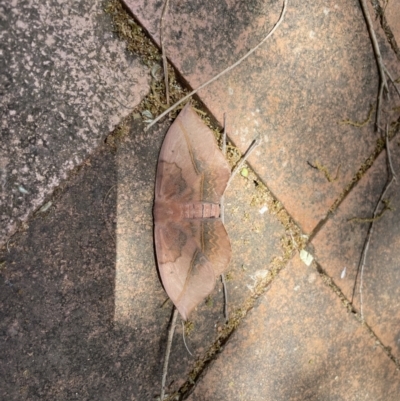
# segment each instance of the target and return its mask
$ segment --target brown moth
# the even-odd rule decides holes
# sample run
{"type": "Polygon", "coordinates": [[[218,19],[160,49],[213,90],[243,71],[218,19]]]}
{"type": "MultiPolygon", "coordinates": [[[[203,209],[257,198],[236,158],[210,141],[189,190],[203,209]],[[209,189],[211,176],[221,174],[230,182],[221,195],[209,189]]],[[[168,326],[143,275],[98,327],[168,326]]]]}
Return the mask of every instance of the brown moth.
{"type": "Polygon", "coordinates": [[[220,202],[231,173],[229,165],[217,145],[212,131],[207,127],[188,103],[180,113],[166,134],[159,156],[156,178],[154,213],[154,232],[156,253],[160,275],[165,290],[185,321],[193,309],[210,294],[215,285],[216,279],[227,269],[231,256],[231,247],[229,238],[220,217],[220,202]]]}

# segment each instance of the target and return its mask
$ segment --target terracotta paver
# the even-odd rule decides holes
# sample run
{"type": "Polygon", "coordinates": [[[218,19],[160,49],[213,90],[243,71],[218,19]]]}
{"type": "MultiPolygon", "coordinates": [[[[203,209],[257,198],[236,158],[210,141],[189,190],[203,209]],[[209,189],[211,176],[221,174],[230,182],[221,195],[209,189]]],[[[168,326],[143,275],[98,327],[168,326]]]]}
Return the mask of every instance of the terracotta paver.
{"type": "Polygon", "coordinates": [[[398,46],[399,46],[400,40],[400,7],[394,2],[388,2],[385,11],[385,17],[387,18],[387,22],[390,27],[398,46]]]}
{"type": "MultiPolygon", "coordinates": [[[[362,128],[337,124],[346,118],[355,121],[365,120],[372,104],[376,101],[378,78],[370,41],[359,3],[342,0],[329,4],[321,0],[305,5],[301,0],[290,0],[285,20],[270,40],[248,59],[227,75],[200,92],[200,98],[221,123],[223,112],[227,113],[229,120],[229,135],[240,149],[244,150],[258,132],[265,141],[250,159],[256,171],[289,212],[308,234],[325,215],[329,208],[374,148],[376,138],[371,124],[362,128]],[[314,164],[318,162],[326,167],[334,178],[340,164],[340,173],[337,182],[329,183],[321,172],[311,168],[307,162],[314,164]]],[[[192,87],[196,87],[227,67],[260,41],[276,22],[282,3],[274,1],[256,5],[252,3],[246,5],[232,0],[220,3],[204,2],[195,6],[190,2],[171,2],[166,19],[166,51],[169,58],[192,87]]],[[[159,41],[159,22],[163,2],[124,0],[132,12],[149,32],[155,41],[159,41]]],[[[389,62],[395,58],[386,42],[382,40],[383,57],[389,62]]],[[[400,74],[398,65],[392,76],[400,74]]]]}
{"type": "MultiPolygon", "coordinates": [[[[395,357],[400,359],[400,289],[398,284],[400,280],[400,199],[398,195],[400,190],[400,184],[397,179],[392,185],[387,194],[386,199],[390,200],[392,210],[387,210],[381,218],[375,222],[365,265],[362,284],[363,310],[364,317],[367,323],[378,336],[385,346],[390,346],[395,357]]],[[[348,222],[353,217],[370,218],[387,179],[386,162],[386,156],[385,151],[361,180],[357,186],[341,205],[337,213],[318,234],[312,242],[315,249],[315,255],[322,268],[331,276],[347,298],[351,299],[357,268],[369,225],[368,223],[348,222]]],[[[395,171],[400,172],[400,151],[396,137],[391,144],[392,161],[395,171]]],[[[354,302],[355,307],[360,311],[360,289],[358,281],[354,302]]]]}
{"type": "MultiPolygon", "coordinates": [[[[150,73],[116,38],[102,1],[69,3],[31,1],[0,4],[0,68],[2,139],[0,143],[0,270],[0,400],[153,400],[159,395],[171,305],[161,285],[154,258],[152,211],[156,162],[169,120],[146,132],[136,113],[125,136],[102,140],[137,105],[149,89],[150,73]],[[26,222],[13,238],[18,222],[26,222]]],[[[371,45],[358,0],[334,2],[290,0],[284,23],[267,43],[234,71],[200,93],[200,98],[219,122],[227,111],[229,135],[242,151],[258,133],[264,140],[249,160],[255,171],[307,234],[327,215],[328,210],[375,147],[377,138],[371,123],[358,127],[340,122],[345,119],[363,121],[376,100],[378,77],[371,45]],[[340,164],[338,179],[329,183],[323,173],[309,166],[320,162],[334,177],[340,164]]],[[[400,383],[396,362],[400,361],[399,312],[399,182],[389,193],[393,208],[377,222],[363,278],[363,315],[379,341],[343,306],[336,293],[322,279],[314,266],[306,267],[297,256],[281,271],[203,373],[189,400],[360,400],[389,401],[399,399],[400,383]]],[[[279,16],[282,2],[171,2],[166,21],[166,53],[178,71],[193,88],[237,60],[269,31],[279,16]]],[[[237,176],[226,193],[226,225],[232,244],[233,255],[228,274],[229,307],[231,315],[248,303],[258,280],[266,277],[273,259],[282,257],[282,237],[287,245],[294,238],[257,200],[260,189],[252,178],[237,176]]],[[[310,248],[319,264],[349,298],[367,226],[348,222],[346,218],[371,214],[385,180],[385,155],[384,151],[314,238],[310,248]]],[[[224,327],[222,286],[218,280],[214,293],[191,314],[192,332],[185,337],[192,356],[183,345],[181,322],[177,326],[171,353],[166,389],[169,394],[179,389],[200,360],[204,360],[224,327]]],[[[162,2],[124,0],[156,42],[162,2]]],[[[400,65],[374,17],[384,59],[395,79],[400,75],[400,65]]],[[[384,116],[389,122],[400,118],[396,95],[385,105],[384,116]]],[[[385,14],[397,39],[396,2],[390,1],[385,14]]],[[[396,172],[400,172],[400,147],[396,136],[391,143],[396,172]]]]}
{"type": "Polygon", "coordinates": [[[2,44],[0,56],[0,108],[1,122],[0,161],[0,246],[4,244],[17,228],[20,222],[24,222],[67,177],[70,170],[80,165],[105,137],[141,100],[148,91],[150,74],[138,59],[126,53],[124,44],[116,38],[112,31],[111,23],[102,10],[102,0],[72,4],[64,2],[35,0],[30,2],[8,1],[0,5],[0,40],[2,44]]]}
{"type": "Polygon", "coordinates": [[[190,401],[244,400],[248,401],[265,400],[283,401],[292,400],[367,400],[382,401],[397,400],[400,392],[399,373],[392,362],[358,322],[349,314],[335,295],[322,281],[313,267],[306,267],[296,256],[270,287],[258,306],[250,312],[245,322],[233,336],[218,359],[211,366],[190,397],[190,401]]]}

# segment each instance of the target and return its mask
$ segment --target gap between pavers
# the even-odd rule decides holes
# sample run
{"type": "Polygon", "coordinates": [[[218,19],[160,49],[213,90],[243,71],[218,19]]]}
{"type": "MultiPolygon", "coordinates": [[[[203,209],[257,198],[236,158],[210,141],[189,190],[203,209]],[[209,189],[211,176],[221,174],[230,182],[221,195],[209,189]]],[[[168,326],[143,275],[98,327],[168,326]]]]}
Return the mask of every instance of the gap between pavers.
{"type": "MultiPolygon", "coordinates": [[[[306,233],[310,233],[350,182],[360,167],[373,151],[377,139],[372,123],[363,127],[339,124],[342,120],[363,121],[376,100],[378,85],[376,65],[366,25],[358,0],[349,1],[341,0],[330,6],[321,0],[306,5],[300,0],[291,0],[283,23],[266,44],[234,70],[199,93],[200,98],[221,124],[224,111],[228,114],[229,127],[228,134],[241,150],[245,150],[256,134],[260,133],[264,142],[249,160],[262,179],[306,233]],[[337,181],[329,183],[323,173],[311,167],[307,162],[321,164],[334,176],[340,164],[340,173],[337,181]]],[[[220,3],[204,2],[200,4],[171,2],[165,21],[165,43],[167,56],[194,89],[231,64],[263,38],[276,21],[282,2],[271,1],[257,6],[229,1],[220,3]]],[[[156,42],[159,42],[159,22],[164,2],[123,0],[156,42]]],[[[377,29],[383,55],[394,75],[399,72],[394,56],[381,31],[377,29]]]]}
{"type": "MultiPolygon", "coordinates": [[[[128,305],[128,309],[125,309],[125,311],[123,306],[121,310],[118,311],[119,314],[121,311],[122,315],[120,316],[129,316],[130,311],[129,310],[130,307],[128,305]]],[[[118,228],[121,228],[123,231],[124,227],[124,224],[127,223],[123,221],[121,227],[118,228]]],[[[149,228],[148,223],[145,223],[146,229],[148,229],[149,228]]],[[[136,220],[138,218],[139,212],[135,216],[136,220]]],[[[13,333],[16,331],[12,329],[11,328],[11,333],[13,333]]],[[[128,208],[128,203],[126,203],[125,207],[128,208]]],[[[129,177],[126,176],[126,180],[129,180],[129,177]]],[[[140,217],[139,220],[136,221],[139,223],[140,223],[140,217]]],[[[16,326],[17,328],[17,334],[18,332],[18,325],[16,326]]],[[[122,303],[123,305],[124,301],[122,298],[122,303]]],[[[119,305],[121,305],[121,302],[119,302],[119,305]]],[[[140,198],[139,200],[144,200],[140,198]]],[[[117,309],[115,311],[117,314],[117,309]]],[[[122,277],[123,280],[123,274],[121,277],[122,277]]],[[[119,246],[118,244],[117,248],[118,250],[118,246],[119,246]]],[[[119,249],[118,252],[120,252],[119,249]]],[[[116,363],[117,365],[119,364],[117,363],[116,363]]],[[[123,186],[122,189],[124,188],[123,186]]],[[[117,232],[118,234],[118,229],[117,232]]],[[[123,247],[122,250],[123,252],[123,247]]],[[[147,258],[146,261],[147,263],[147,258]]],[[[117,294],[120,295],[122,294],[117,294]]],[[[117,306],[117,301],[116,304],[117,306]]],[[[126,308],[126,303],[125,306],[126,308]]],[[[111,194],[111,192],[109,193],[111,194]]],[[[111,196],[113,195],[109,195],[111,196]]],[[[146,198],[145,200],[147,200],[146,198]]],[[[121,253],[123,253],[122,251],[121,253]]],[[[126,226],[125,227],[126,229],[126,226]]],[[[93,232],[92,233],[93,235],[93,232]]],[[[118,262],[118,259],[117,260],[118,262]]],[[[126,261],[125,262],[126,264],[126,261]]],[[[117,283],[118,285],[118,282],[117,283]]]]}
{"type": "MultiPolygon", "coordinates": [[[[390,347],[392,353],[400,362],[400,289],[398,284],[400,280],[400,183],[398,178],[392,185],[386,197],[390,202],[391,210],[387,210],[374,224],[374,231],[372,235],[365,265],[362,284],[363,312],[365,320],[384,345],[390,347]]],[[[323,269],[341,290],[347,299],[351,299],[357,268],[367,234],[369,223],[353,222],[347,220],[354,218],[371,218],[376,204],[387,179],[387,156],[385,150],[341,205],[336,213],[312,241],[316,259],[323,269]]],[[[395,137],[390,143],[391,155],[394,169],[398,177],[400,173],[400,155],[399,138],[395,137]]],[[[360,312],[360,277],[359,275],[354,302],[355,308],[360,312]]]]}
{"type": "Polygon", "coordinates": [[[68,175],[73,168],[80,165],[87,157],[116,126],[141,100],[149,90],[149,71],[134,57],[125,51],[125,44],[115,37],[109,17],[103,11],[103,1],[81,2],[36,1],[28,2],[8,1],[0,6],[1,21],[0,38],[2,45],[0,60],[0,70],[2,137],[0,149],[0,247],[15,232],[19,224],[27,219],[68,175]]]}
{"type": "Polygon", "coordinates": [[[269,287],[257,306],[248,315],[245,321],[234,334],[218,358],[209,368],[189,399],[191,401],[219,401],[312,400],[339,400],[354,401],[358,400],[389,401],[396,401],[400,392],[399,374],[395,365],[364,328],[347,311],[338,298],[322,280],[314,267],[308,267],[296,256],[269,287]]]}

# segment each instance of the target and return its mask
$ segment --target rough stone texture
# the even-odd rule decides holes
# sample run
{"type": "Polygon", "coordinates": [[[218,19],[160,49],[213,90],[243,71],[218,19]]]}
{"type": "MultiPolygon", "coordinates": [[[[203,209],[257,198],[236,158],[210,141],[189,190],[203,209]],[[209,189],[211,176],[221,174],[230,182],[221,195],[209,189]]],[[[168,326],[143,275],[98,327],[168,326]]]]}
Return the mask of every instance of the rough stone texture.
{"type": "MultiPolygon", "coordinates": [[[[362,289],[364,317],[367,323],[377,335],[385,346],[390,346],[393,354],[396,358],[400,358],[400,289],[398,284],[400,280],[400,227],[399,223],[400,215],[400,184],[397,179],[392,185],[385,198],[390,199],[392,210],[387,210],[381,218],[374,223],[374,229],[371,239],[364,270],[362,289]]],[[[314,246],[316,259],[324,270],[331,276],[347,298],[351,299],[357,268],[365,241],[369,224],[363,223],[347,222],[354,217],[370,218],[386,181],[387,174],[386,167],[386,155],[384,151],[374,165],[366,174],[361,181],[340,207],[337,213],[318,234],[312,242],[314,246]]],[[[400,173],[400,149],[396,137],[391,144],[391,153],[395,171],[400,173]]],[[[355,307],[360,310],[359,276],[354,302],[355,307]]]]}
{"type": "Polygon", "coordinates": [[[389,1],[386,7],[385,14],[388,23],[394,36],[398,46],[400,45],[400,8],[399,4],[395,2],[389,1]]]}
{"type": "MultiPolygon", "coordinates": [[[[56,191],[49,210],[35,214],[26,230],[13,237],[0,257],[0,398],[7,400],[151,400],[158,396],[171,307],[161,286],[154,261],[152,211],[156,162],[167,122],[146,134],[137,122],[115,149],[104,147],[87,157],[115,124],[136,104],[147,89],[147,73],[123,51],[124,45],[114,39],[108,19],[101,13],[100,2],[10,2],[0,6],[1,30],[0,84],[2,119],[0,165],[2,242],[15,228],[16,222],[38,207],[74,166],[84,166],[56,191]]],[[[307,232],[315,226],[373,148],[376,139],[371,126],[360,128],[337,124],[341,119],[363,120],[376,97],[377,77],[371,47],[357,0],[327,4],[321,0],[307,4],[292,0],[284,24],[267,44],[235,71],[200,95],[217,119],[227,110],[230,136],[244,150],[258,131],[265,138],[252,160],[255,169],[307,232]],[[340,179],[331,184],[306,161],[323,163],[333,175],[341,163],[340,179]]],[[[306,267],[296,258],[277,278],[204,375],[191,400],[261,399],[397,400],[400,389],[395,365],[362,327],[342,307],[336,295],[321,282],[315,269],[306,267]]],[[[196,86],[235,60],[264,35],[277,18],[279,1],[172,2],[169,14],[168,54],[190,84],[196,86]]],[[[237,176],[226,196],[226,225],[232,242],[233,254],[228,283],[231,313],[249,297],[257,279],[265,275],[271,259],[280,255],[279,240],[285,233],[275,218],[251,205],[257,191],[252,181],[237,176]]],[[[383,344],[392,347],[392,354],[399,357],[398,227],[398,185],[392,188],[393,212],[387,212],[376,226],[364,279],[364,315],[383,344]]],[[[348,296],[366,228],[344,222],[347,217],[370,214],[384,181],[384,153],[313,241],[318,261],[348,296]]],[[[186,379],[197,358],[203,358],[224,324],[222,288],[219,282],[208,303],[201,304],[191,316],[194,328],[186,340],[194,356],[190,356],[183,345],[181,324],[175,333],[166,390],[175,391],[186,379]]],[[[156,39],[162,2],[129,2],[136,14],[156,39]]],[[[388,45],[383,42],[383,54],[395,78],[399,71],[392,61],[388,45]]],[[[393,139],[395,169],[400,172],[398,139],[393,139]]],[[[384,108],[395,119],[399,111],[384,108]]]]}
{"type": "Polygon", "coordinates": [[[140,62],[125,52],[123,43],[112,34],[112,25],[102,10],[102,1],[14,1],[3,2],[0,6],[0,108],[1,120],[0,167],[0,246],[16,231],[19,221],[24,221],[65,178],[70,170],[81,163],[108,133],[137,105],[148,90],[148,73],[140,62]]]}
{"type": "MultiPolygon", "coordinates": [[[[156,162],[167,125],[146,133],[135,123],[130,132],[114,152],[105,147],[89,160],[47,212],[37,214],[26,232],[14,237],[9,244],[10,253],[0,254],[1,269],[0,290],[0,399],[63,400],[84,399],[109,400],[151,400],[159,393],[171,303],[162,306],[167,297],[160,283],[154,258],[152,213],[156,162]]],[[[231,313],[249,296],[256,279],[266,271],[270,259],[279,255],[279,241],[284,229],[269,213],[259,214],[259,207],[249,206],[256,191],[253,182],[238,176],[226,196],[226,224],[232,240],[233,258],[230,269],[232,280],[228,281],[231,313]]],[[[168,391],[178,389],[198,358],[211,346],[224,322],[221,285],[219,281],[211,301],[201,306],[190,316],[195,328],[186,340],[194,356],[190,356],[184,347],[180,323],[174,338],[168,378],[168,391]]]]}
{"type": "Polygon", "coordinates": [[[254,185],[253,181],[244,179],[238,175],[232,182],[225,195],[225,206],[226,210],[225,223],[232,245],[232,259],[228,273],[227,285],[229,293],[229,307],[232,312],[241,306],[244,300],[252,294],[254,288],[260,279],[265,279],[271,260],[280,255],[280,241],[285,235],[283,227],[277,220],[266,211],[263,214],[263,205],[257,206],[252,205],[252,200],[257,197],[257,190],[254,185]]]}
{"type": "MultiPolygon", "coordinates": [[[[337,123],[345,119],[356,121],[365,120],[371,105],[376,102],[378,77],[370,40],[358,0],[340,0],[330,4],[320,0],[305,4],[300,0],[290,0],[286,17],[283,23],[265,45],[233,71],[199,93],[200,97],[220,122],[225,111],[229,119],[229,135],[242,151],[259,132],[265,141],[250,159],[256,171],[289,212],[306,232],[310,232],[321,219],[374,147],[376,138],[372,123],[362,128],[337,123]],[[328,169],[333,177],[341,165],[339,179],[330,184],[323,174],[307,165],[318,162],[328,169]]],[[[282,2],[273,0],[245,2],[230,0],[225,2],[211,1],[198,3],[188,2],[171,2],[166,21],[166,50],[168,56],[192,87],[196,87],[227,67],[260,41],[277,20],[282,2]]],[[[125,0],[132,12],[146,28],[155,40],[159,40],[159,21],[163,2],[152,0],[141,1],[125,0]]],[[[381,40],[382,53],[395,77],[400,73],[399,67],[391,63],[394,57],[386,41],[381,40]]]]}
{"type": "Polygon", "coordinates": [[[260,400],[345,400],[350,401],[361,400],[382,401],[397,400],[400,392],[399,373],[392,362],[370,336],[346,310],[335,295],[322,281],[314,268],[305,266],[297,256],[272,284],[268,292],[261,299],[259,305],[250,312],[246,321],[237,331],[217,360],[213,363],[189,399],[191,401],[260,400]]]}
{"type": "Polygon", "coordinates": [[[1,287],[0,296],[1,323],[0,398],[11,400],[69,400],[80,399],[119,400],[124,399],[137,400],[152,399],[159,389],[161,373],[160,362],[163,356],[169,310],[160,308],[165,296],[158,279],[153,257],[151,212],[156,160],[163,133],[162,129],[142,136],[142,127],[133,126],[131,134],[135,139],[127,139],[123,151],[112,152],[107,147],[91,158],[43,218],[38,214],[27,231],[9,243],[10,252],[2,255],[1,287]],[[134,302],[125,305],[120,266],[126,257],[123,251],[124,240],[119,237],[124,231],[120,215],[125,193],[123,184],[129,179],[134,200],[129,199],[129,204],[135,212],[129,228],[134,239],[135,253],[130,277],[126,277],[134,302]],[[132,311],[132,320],[128,322],[122,318],[124,309],[132,311]]]}

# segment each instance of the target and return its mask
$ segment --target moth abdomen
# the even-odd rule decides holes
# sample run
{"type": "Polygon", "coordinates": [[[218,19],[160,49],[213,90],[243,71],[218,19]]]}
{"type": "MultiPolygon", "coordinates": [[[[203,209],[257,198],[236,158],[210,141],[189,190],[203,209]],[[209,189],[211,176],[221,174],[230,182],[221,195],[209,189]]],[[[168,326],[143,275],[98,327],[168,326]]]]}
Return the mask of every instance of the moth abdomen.
{"type": "Polygon", "coordinates": [[[192,202],[190,203],[186,203],[182,205],[183,209],[183,215],[185,219],[199,219],[220,218],[220,205],[216,203],[202,202],[192,202]]]}

